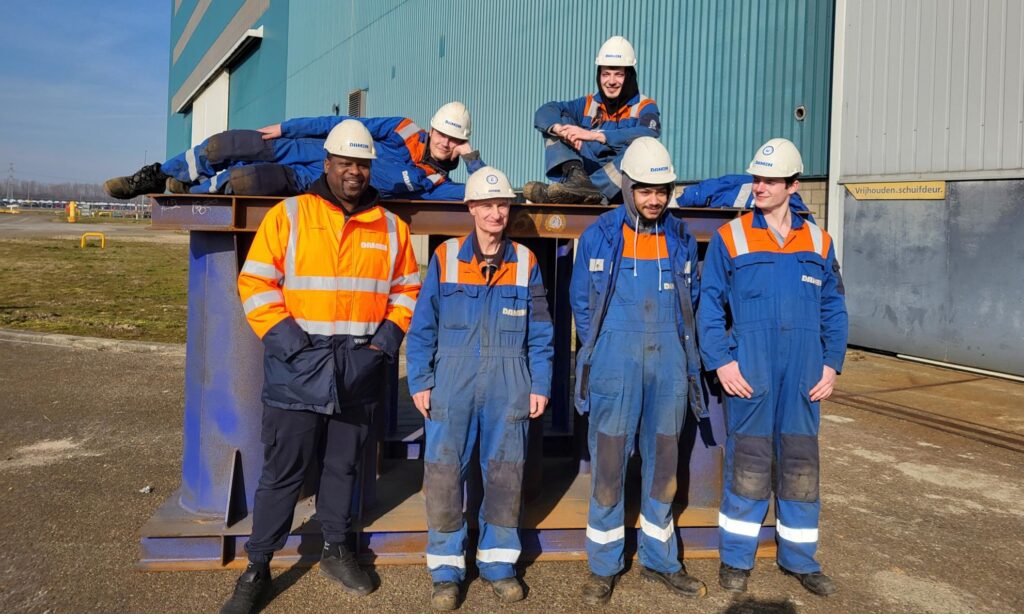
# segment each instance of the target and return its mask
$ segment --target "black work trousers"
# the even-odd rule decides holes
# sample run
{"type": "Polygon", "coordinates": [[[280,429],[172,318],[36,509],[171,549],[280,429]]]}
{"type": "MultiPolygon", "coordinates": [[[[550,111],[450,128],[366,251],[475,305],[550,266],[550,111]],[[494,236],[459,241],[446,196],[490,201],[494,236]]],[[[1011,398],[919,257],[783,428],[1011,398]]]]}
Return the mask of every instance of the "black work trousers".
{"type": "Polygon", "coordinates": [[[263,410],[261,440],[264,445],[264,464],[254,499],[252,535],[246,545],[249,560],[254,563],[268,563],[276,551],[283,547],[290,532],[294,513],[308,470],[319,470],[316,504],[316,516],[322,526],[325,543],[343,542],[351,527],[352,497],[358,475],[358,466],[363,446],[370,432],[373,414],[377,408],[375,403],[356,407],[348,407],[333,415],[320,414],[309,411],[286,410],[265,406],[263,410]]]}

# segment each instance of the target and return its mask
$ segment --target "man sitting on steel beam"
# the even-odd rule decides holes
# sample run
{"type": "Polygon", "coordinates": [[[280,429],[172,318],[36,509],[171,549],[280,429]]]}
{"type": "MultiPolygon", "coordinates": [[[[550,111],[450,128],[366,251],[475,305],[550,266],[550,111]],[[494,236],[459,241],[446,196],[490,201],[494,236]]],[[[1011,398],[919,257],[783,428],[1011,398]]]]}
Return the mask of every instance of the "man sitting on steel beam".
{"type": "Polygon", "coordinates": [[[477,151],[470,146],[471,122],[469,112],[462,102],[452,102],[441,106],[432,118],[429,132],[421,129],[411,119],[402,117],[360,118],[333,116],[294,119],[255,130],[230,130],[216,134],[198,145],[164,162],[145,166],[133,175],[110,179],[103,184],[105,192],[113,198],[126,199],[149,193],[218,193],[257,196],[288,196],[305,192],[323,173],[324,140],[333,127],[347,119],[354,119],[362,123],[372,134],[378,157],[372,168],[370,183],[384,199],[447,200],[462,201],[465,186],[449,181],[448,176],[464,159],[470,173],[484,166],[477,151]]]}
{"type": "Polygon", "coordinates": [[[349,119],[332,128],[325,142],[324,174],[305,193],[276,204],[261,222],[237,282],[246,318],[265,346],[261,442],[265,445],[263,466],[254,499],[252,532],[246,546],[249,561],[222,613],[255,612],[270,590],[270,559],[286,542],[307,471],[314,467],[320,471],[315,513],[322,527],[324,543],[319,572],[351,594],[366,595],[375,588],[369,576],[358,566],[350,539],[352,500],[361,450],[369,435],[374,412],[380,410],[384,363],[396,361],[421,285],[407,224],[379,206],[379,194],[369,183],[376,154],[374,140],[362,123],[349,119]]]}
{"type": "Polygon", "coordinates": [[[528,182],[524,187],[524,195],[530,202],[581,203],[621,202],[621,183],[620,165],[626,148],[638,137],[645,136],[657,138],[661,130],[660,113],[654,100],[640,94],[637,80],[635,51],[629,41],[620,36],[613,36],[602,45],[596,59],[598,92],[570,101],[553,101],[540,106],[535,115],[535,127],[545,138],[545,165],[547,176],[556,182],[549,185],[539,182],[528,182]]]}

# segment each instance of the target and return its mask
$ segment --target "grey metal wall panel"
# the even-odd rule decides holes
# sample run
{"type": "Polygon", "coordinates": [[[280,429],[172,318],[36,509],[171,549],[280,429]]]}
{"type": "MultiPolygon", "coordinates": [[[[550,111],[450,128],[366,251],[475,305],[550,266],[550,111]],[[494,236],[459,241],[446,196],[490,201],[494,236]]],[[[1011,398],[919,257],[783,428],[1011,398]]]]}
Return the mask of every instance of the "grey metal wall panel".
{"type": "Polygon", "coordinates": [[[659,103],[665,128],[662,139],[673,154],[681,180],[693,180],[743,170],[757,146],[772,136],[787,136],[801,146],[808,176],[825,176],[827,164],[833,2],[829,0],[685,0],[508,0],[485,2],[458,0],[357,1],[307,0],[290,4],[286,114],[291,117],[328,114],[352,89],[367,88],[367,115],[407,115],[424,125],[439,104],[456,98],[466,102],[474,117],[474,140],[486,161],[504,169],[515,184],[543,177],[541,136],[532,128],[533,113],[545,101],[578,97],[594,90],[594,57],[602,41],[615,33],[628,37],[638,50],[640,89],[659,103]],[[808,118],[798,123],[792,114],[798,105],[806,105],[808,118]]]}
{"type": "Polygon", "coordinates": [[[996,172],[1008,177],[1024,176],[1024,3],[1019,0],[865,0],[847,3],[840,177],[843,181],[890,176],[953,177],[990,176],[996,172]]]}
{"type": "Polygon", "coordinates": [[[1024,241],[1024,219],[1019,210],[1024,198],[1024,180],[949,183],[946,201],[858,201],[848,196],[845,203],[845,249],[844,274],[850,318],[850,344],[1024,376],[1024,241]]]}

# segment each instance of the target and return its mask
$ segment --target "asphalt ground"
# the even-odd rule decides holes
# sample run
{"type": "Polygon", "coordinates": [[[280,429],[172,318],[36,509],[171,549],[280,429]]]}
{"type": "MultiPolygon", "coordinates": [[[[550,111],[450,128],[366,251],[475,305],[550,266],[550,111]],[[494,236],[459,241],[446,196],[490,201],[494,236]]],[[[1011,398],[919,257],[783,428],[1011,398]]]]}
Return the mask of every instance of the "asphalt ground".
{"type": "Polygon", "coordinates": [[[189,234],[184,231],[161,231],[151,229],[148,219],[145,223],[135,223],[126,221],[102,222],[90,218],[87,222],[75,223],[68,223],[59,220],[56,212],[37,211],[27,211],[22,213],[0,215],[0,236],[12,238],[42,238],[79,239],[84,232],[103,232],[107,241],[123,240],[168,243],[189,243],[189,234]]]}
{"type": "MultiPolygon", "coordinates": [[[[143,573],[134,569],[139,528],[179,485],[184,358],[173,352],[116,352],[107,347],[44,345],[30,338],[0,340],[0,612],[213,612],[231,592],[237,571],[143,573]]],[[[821,436],[823,514],[819,559],[840,585],[840,593],[826,600],[809,595],[792,579],[781,575],[771,560],[758,560],[748,595],[736,598],[722,591],[715,582],[718,560],[687,561],[688,569],[709,584],[709,596],[696,600],[678,598],[640,579],[635,567],[623,577],[606,612],[692,611],[697,612],[1024,612],[1024,591],[1019,580],[1024,570],[1024,490],[1019,453],[916,424],[838,404],[826,403],[821,436]]],[[[423,567],[376,567],[381,588],[366,598],[349,597],[318,576],[314,568],[276,571],[275,595],[266,612],[427,612],[430,578],[423,567]]],[[[501,607],[479,580],[471,582],[462,612],[590,612],[576,600],[587,567],[581,562],[534,563],[522,572],[530,593],[523,603],[501,607]]],[[[840,378],[840,391],[856,381],[855,367],[840,378]]]]}

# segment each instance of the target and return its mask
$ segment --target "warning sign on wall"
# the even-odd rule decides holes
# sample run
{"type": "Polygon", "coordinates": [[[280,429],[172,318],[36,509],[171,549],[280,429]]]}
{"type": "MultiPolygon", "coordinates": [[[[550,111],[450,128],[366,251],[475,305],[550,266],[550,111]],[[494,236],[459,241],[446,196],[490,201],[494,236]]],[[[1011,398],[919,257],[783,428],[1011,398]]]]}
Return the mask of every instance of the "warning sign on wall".
{"type": "Polygon", "coordinates": [[[912,181],[910,182],[859,183],[850,183],[845,186],[851,195],[858,200],[944,200],[946,196],[946,181],[912,181]]]}

